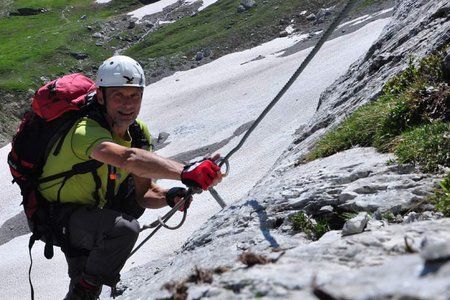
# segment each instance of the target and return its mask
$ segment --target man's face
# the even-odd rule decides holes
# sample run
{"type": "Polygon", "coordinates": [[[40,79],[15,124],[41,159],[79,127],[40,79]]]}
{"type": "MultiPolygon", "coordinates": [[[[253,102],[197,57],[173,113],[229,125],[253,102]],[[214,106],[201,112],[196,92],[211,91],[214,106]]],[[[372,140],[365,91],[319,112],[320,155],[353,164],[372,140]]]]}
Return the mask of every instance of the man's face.
{"type": "MultiPolygon", "coordinates": [[[[140,109],[142,100],[142,96],[143,92],[142,88],[134,87],[109,87],[105,89],[106,93],[106,109],[107,113],[111,118],[113,122],[113,127],[119,127],[123,129],[128,128],[138,116],[140,109]]],[[[104,105],[104,98],[99,96],[99,102],[104,105]]]]}

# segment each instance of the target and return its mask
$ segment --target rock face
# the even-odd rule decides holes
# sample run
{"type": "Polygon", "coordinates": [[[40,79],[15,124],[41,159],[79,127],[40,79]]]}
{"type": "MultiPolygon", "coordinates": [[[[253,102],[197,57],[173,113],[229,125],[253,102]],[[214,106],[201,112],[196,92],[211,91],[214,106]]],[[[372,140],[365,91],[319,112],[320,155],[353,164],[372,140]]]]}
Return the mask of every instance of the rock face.
{"type": "Polygon", "coordinates": [[[392,22],[385,28],[380,38],[369,50],[365,57],[353,64],[347,73],[339,79],[322,94],[316,114],[306,127],[300,130],[296,140],[285,156],[295,159],[307,152],[318,138],[331,127],[337,124],[357,108],[364,104],[375,100],[380,93],[383,85],[386,81],[406,68],[411,57],[418,60],[432,52],[442,48],[450,39],[448,31],[450,25],[449,18],[450,3],[444,0],[428,1],[404,0],[406,1],[397,1],[392,22]]]}
{"type": "MultiPolygon", "coordinates": [[[[343,236],[343,230],[333,230],[328,232],[317,241],[311,241],[302,233],[294,233],[288,218],[301,208],[307,211],[321,211],[320,207],[338,207],[353,203],[355,198],[361,197],[358,203],[371,203],[371,209],[386,211],[410,207],[431,189],[435,178],[388,166],[390,155],[380,154],[369,148],[355,148],[288,171],[281,175],[274,176],[264,184],[255,189],[242,201],[227,208],[213,217],[186,243],[181,252],[171,260],[153,263],[135,270],[130,277],[124,277],[124,284],[133,288],[124,293],[124,299],[136,299],[140,294],[152,295],[150,299],[166,299],[177,294],[177,289],[185,289],[189,299],[255,299],[259,297],[274,299],[386,299],[394,295],[400,299],[421,295],[417,299],[447,299],[450,295],[448,277],[450,271],[448,244],[442,241],[450,241],[450,219],[439,219],[439,215],[429,214],[429,221],[390,224],[385,220],[376,220],[376,214],[370,216],[365,212],[353,219],[353,228],[359,228],[351,235],[343,236]],[[353,191],[357,197],[338,197],[347,188],[353,191]],[[430,267],[429,260],[435,261],[437,266],[430,267]],[[403,187],[392,182],[404,182],[403,187]],[[375,197],[384,200],[376,204],[375,197]]],[[[367,205],[361,204],[361,211],[367,205]]]]}
{"type": "Polygon", "coordinates": [[[400,167],[388,163],[394,157],[389,154],[380,154],[371,148],[356,148],[302,165],[295,165],[300,156],[306,153],[320,136],[359,106],[375,99],[385,81],[406,67],[410,56],[420,58],[443,46],[450,38],[447,34],[450,28],[450,3],[446,0],[398,0],[392,22],[364,58],[352,65],[348,73],[343,76],[322,95],[321,103],[313,120],[298,132],[296,140],[278,161],[275,168],[245,198],[221,211],[204,224],[172,259],[152,263],[135,269],[123,277],[123,285],[128,288],[120,299],[137,299],[142,295],[149,295],[149,299],[408,299],[450,299],[450,219],[432,211],[425,200],[439,180],[439,176],[419,173],[412,167],[400,167]],[[331,230],[315,241],[293,230],[292,216],[301,211],[312,218],[327,220],[331,230]],[[347,220],[342,218],[343,213],[353,214],[347,220]]]}

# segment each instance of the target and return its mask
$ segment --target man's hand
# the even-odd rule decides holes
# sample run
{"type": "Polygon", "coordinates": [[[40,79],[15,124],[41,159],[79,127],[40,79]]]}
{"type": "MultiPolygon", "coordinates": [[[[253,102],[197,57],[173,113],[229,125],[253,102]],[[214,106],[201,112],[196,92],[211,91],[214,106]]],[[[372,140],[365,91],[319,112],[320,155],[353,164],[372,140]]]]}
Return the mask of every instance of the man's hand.
{"type": "MultiPolygon", "coordinates": [[[[179,187],[173,187],[167,191],[166,196],[165,196],[167,204],[171,207],[173,207],[187,195],[187,191],[185,188],[179,187]]],[[[188,208],[192,200],[192,196],[190,196],[189,199],[185,199],[185,204],[180,207],[178,210],[183,211],[188,208]]]]}
{"type": "Polygon", "coordinates": [[[182,183],[189,187],[200,188],[203,190],[207,190],[209,187],[214,185],[221,181],[221,174],[220,167],[214,163],[212,159],[207,159],[190,164],[186,165],[183,170],[181,174],[181,179],[182,183]]]}

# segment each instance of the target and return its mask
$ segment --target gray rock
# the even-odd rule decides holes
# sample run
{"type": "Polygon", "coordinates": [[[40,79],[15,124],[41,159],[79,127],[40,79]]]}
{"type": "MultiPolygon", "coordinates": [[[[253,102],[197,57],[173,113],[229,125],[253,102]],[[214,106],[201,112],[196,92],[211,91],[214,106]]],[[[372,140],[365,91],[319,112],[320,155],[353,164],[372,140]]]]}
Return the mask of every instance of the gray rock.
{"type": "Polygon", "coordinates": [[[450,240],[431,238],[425,238],[422,244],[421,257],[426,261],[449,260],[450,260],[450,240]]]}
{"type": "Polygon", "coordinates": [[[206,57],[210,57],[212,54],[212,50],[209,48],[207,48],[202,51],[203,52],[203,56],[206,57]]]}
{"type": "Polygon", "coordinates": [[[134,21],[129,21],[127,28],[128,29],[132,29],[136,27],[136,22],[134,21]]]}
{"type": "Polygon", "coordinates": [[[312,13],[310,14],[306,17],[306,20],[311,21],[315,21],[317,18],[315,14],[312,13]]]}
{"type": "Polygon", "coordinates": [[[284,30],[279,33],[279,37],[286,37],[290,34],[285,30],[284,30]]]}
{"type": "Polygon", "coordinates": [[[82,60],[87,58],[90,56],[86,53],[74,52],[70,52],[70,55],[76,59],[78,60],[82,60]]]}
{"type": "Polygon", "coordinates": [[[242,4],[237,7],[237,11],[238,13],[242,13],[246,11],[246,9],[242,4]]]}
{"type": "Polygon", "coordinates": [[[256,2],[253,0],[241,0],[241,4],[246,10],[250,9],[256,5],[256,2]]]}
{"type": "Polygon", "coordinates": [[[162,143],[165,142],[170,135],[169,133],[165,132],[160,132],[158,136],[157,141],[158,143],[162,143]]]}
{"type": "Polygon", "coordinates": [[[150,29],[154,27],[155,25],[154,23],[148,20],[144,20],[143,23],[145,26],[145,27],[150,28],[150,29]]]}
{"type": "Polygon", "coordinates": [[[357,216],[347,221],[344,225],[342,231],[342,236],[346,236],[356,234],[363,232],[370,218],[367,212],[360,212],[357,216]]]}
{"type": "Polygon", "coordinates": [[[253,0],[242,0],[240,4],[237,9],[237,12],[240,13],[244,12],[252,8],[256,5],[256,2],[253,0]]]}
{"type": "Polygon", "coordinates": [[[103,34],[99,32],[97,32],[93,34],[92,37],[96,39],[100,39],[103,38],[103,34]]]}
{"type": "Polygon", "coordinates": [[[19,8],[18,7],[17,12],[10,12],[9,15],[12,16],[31,16],[36,15],[47,12],[48,10],[44,8],[19,8]]]}
{"type": "Polygon", "coordinates": [[[198,61],[202,60],[204,57],[203,51],[202,53],[201,51],[196,53],[195,60],[198,61]]]}
{"type": "Polygon", "coordinates": [[[315,21],[317,23],[323,23],[327,17],[331,15],[333,11],[333,8],[323,8],[319,10],[315,16],[314,22],[315,21]]]}

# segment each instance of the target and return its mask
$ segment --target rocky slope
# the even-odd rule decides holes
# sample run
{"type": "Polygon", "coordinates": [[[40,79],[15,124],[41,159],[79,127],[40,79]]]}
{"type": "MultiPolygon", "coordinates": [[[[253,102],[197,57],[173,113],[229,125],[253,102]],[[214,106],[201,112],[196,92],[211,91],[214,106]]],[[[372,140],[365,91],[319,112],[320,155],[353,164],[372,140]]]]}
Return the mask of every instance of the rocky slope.
{"type": "Polygon", "coordinates": [[[316,115],[306,127],[300,128],[295,141],[274,166],[274,170],[258,183],[248,196],[213,217],[193,235],[176,256],[162,262],[153,262],[125,274],[122,285],[127,288],[121,299],[136,299],[145,293],[151,299],[373,299],[450,299],[450,219],[440,217],[424,200],[439,180],[439,175],[429,175],[420,173],[412,167],[402,167],[390,164],[393,155],[378,153],[370,148],[356,148],[306,164],[298,165],[298,161],[324,133],[359,106],[375,99],[385,81],[406,67],[410,56],[419,58],[441,48],[450,41],[450,3],[446,0],[398,0],[392,22],[364,58],[352,65],[349,71],[323,94],[316,115]],[[296,233],[289,218],[300,211],[315,217],[320,216],[328,220],[331,230],[314,242],[307,233],[296,233]],[[352,213],[348,220],[339,219],[345,212],[352,213]]]}

